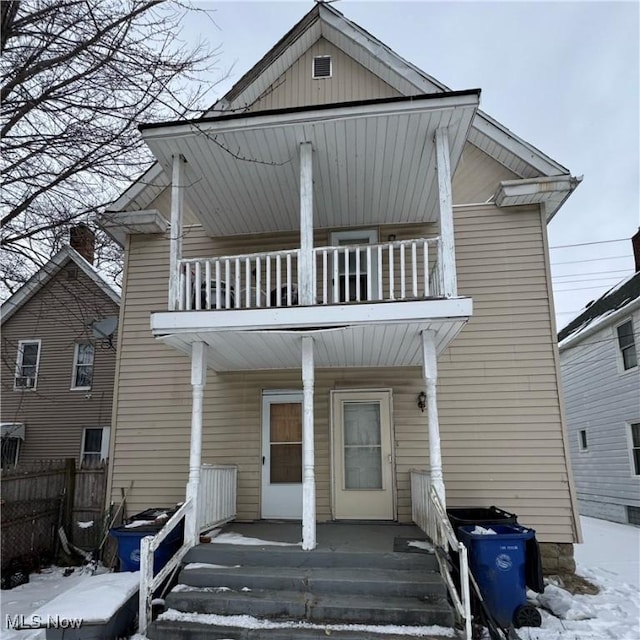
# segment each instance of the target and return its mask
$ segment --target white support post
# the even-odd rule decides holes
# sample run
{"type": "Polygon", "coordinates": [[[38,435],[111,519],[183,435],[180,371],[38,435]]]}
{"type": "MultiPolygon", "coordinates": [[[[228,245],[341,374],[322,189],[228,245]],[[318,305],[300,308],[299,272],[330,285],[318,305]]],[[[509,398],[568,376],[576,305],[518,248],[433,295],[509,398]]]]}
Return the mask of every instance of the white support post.
{"type": "Polygon", "coordinates": [[[430,330],[423,330],[422,335],[423,357],[423,374],[426,386],[428,431],[429,439],[430,469],[431,481],[443,504],[446,508],[444,483],[443,479],[441,449],[437,403],[436,396],[437,374],[437,359],[435,347],[435,333],[430,330]]]}
{"type": "MultiPolygon", "coordinates": [[[[170,311],[179,309],[180,286],[179,261],[182,256],[182,222],[183,216],[184,184],[184,159],[179,153],[173,156],[171,199],[170,255],[169,276],[168,307],[170,311]]],[[[185,296],[189,296],[191,292],[185,292],[185,296]]]]}
{"type": "Polygon", "coordinates": [[[314,445],[314,365],[313,338],[305,335],[302,339],[302,369],[303,391],[303,503],[302,526],[302,550],[313,550],[316,545],[316,511],[314,445]]]}
{"type": "Polygon", "coordinates": [[[300,257],[298,267],[298,279],[299,297],[301,305],[311,305],[314,301],[313,263],[314,259],[313,248],[313,165],[312,158],[313,150],[311,142],[302,142],[300,146],[300,257]]]}
{"type": "Polygon", "coordinates": [[[186,494],[186,498],[191,500],[192,507],[185,518],[185,542],[190,541],[193,545],[197,544],[199,539],[198,520],[199,511],[198,496],[200,480],[201,462],[203,414],[203,401],[207,370],[207,344],[203,342],[194,342],[192,346],[191,367],[192,402],[191,432],[189,470],[189,476],[186,494]]]}
{"type": "Polygon", "coordinates": [[[440,228],[439,258],[443,284],[442,296],[451,297],[457,296],[457,286],[452,199],[451,174],[448,135],[446,128],[436,129],[435,136],[437,169],[439,196],[440,228]]]}

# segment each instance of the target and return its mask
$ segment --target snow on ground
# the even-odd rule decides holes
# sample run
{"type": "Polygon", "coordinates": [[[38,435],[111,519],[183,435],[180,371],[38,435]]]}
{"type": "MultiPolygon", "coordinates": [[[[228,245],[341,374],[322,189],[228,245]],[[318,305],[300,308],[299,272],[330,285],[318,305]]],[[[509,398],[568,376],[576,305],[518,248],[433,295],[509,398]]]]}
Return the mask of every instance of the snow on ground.
{"type": "Polygon", "coordinates": [[[210,544],[229,544],[238,545],[261,546],[300,546],[301,543],[290,543],[284,542],[263,540],[258,538],[246,537],[241,534],[229,532],[220,534],[210,540],[210,544]]]}
{"type": "MultiPolygon", "coordinates": [[[[578,565],[578,572],[602,589],[598,595],[571,595],[559,585],[548,585],[543,596],[529,593],[541,608],[543,627],[519,629],[518,634],[522,640],[640,640],[640,528],[590,518],[581,517],[585,543],[576,546],[575,555],[578,565]]],[[[45,630],[16,631],[7,629],[7,617],[21,615],[28,616],[57,596],[90,579],[90,575],[77,568],[68,578],[63,576],[64,568],[53,567],[38,574],[32,574],[30,583],[1,593],[2,640],[45,640],[45,630]]],[[[451,635],[451,630],[438,628],[389,627],[385,629],[378,627],[375,631],[413,636],[423,633],[451,635]]],[[[252,626],[263,623],[247,616],[220,617],[204,616],[209,624],[240,624],[252,626]]],[[[275,543],[253,538],[245,538],[236,534],[221,534],[215,542],[238,544],[266,545],[275,543]]],[[[164,616],[190,615],[166,612],[164,616]]],[[[144,640],[144,636],[136,635],[131,640],[144,640]]],[[[297,623],[289,623],[293,629],[297,623]]]]}
{"type": "Polygon", "coordinates": [[[584,516],[580,516],[585,543],[574,546],[574,555],[579,567],[600,569],[606,577],[617,579],[640,588],[640,528],[629,525],[621,524],[584,516]]]}

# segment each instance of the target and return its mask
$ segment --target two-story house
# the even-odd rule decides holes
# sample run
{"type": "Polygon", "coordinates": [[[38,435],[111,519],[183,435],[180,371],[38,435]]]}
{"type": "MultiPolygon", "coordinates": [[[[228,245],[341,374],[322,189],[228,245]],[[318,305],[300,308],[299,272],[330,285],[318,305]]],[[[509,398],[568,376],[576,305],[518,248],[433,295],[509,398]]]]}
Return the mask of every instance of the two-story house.
{"type": "Polygon", "coordinates": [[[69,246],[64,247],[1,306],[2,338],[2,466],[44,459],[73,457],[79,462],[107,459],[112,407],[113,386],[116,360],[116,331],[120,299],[115,289],[93,266],[93,234],[86,225],[78,225],[71,230],[69,246]]]}
{"type": "Polygon", "coordinates": [[[639,364],[640,320],[640,230],[632,239],[636,272],[612,288],[591,304],[558,333],[562,381],[572,464],[580,513],[609,520],[640,525],[640,370],[639,364]]]}
{"type": "Polygon", "coordinates": [[[111,207],[101,224],[126,248],[109,479],[112,497],[127,487],[131,510],[185,500],[198,501],[203,463],[237,466],[237,520],[302,520],[302,549],[316,547],[317,523],[332,521],[411,522],[412,516],[411,469],[427,470],[441,501],[449,506],[499,505],[536,530],[542,544],[570,546],[580,538],[559,393],[559,373],[546,226],[578,184],[568,170],[479,110],[480,89],[453,91],[402,58],[326,2],[315,6],[200,119],[140,126],[142,136],[158,162],[111,207]]]}

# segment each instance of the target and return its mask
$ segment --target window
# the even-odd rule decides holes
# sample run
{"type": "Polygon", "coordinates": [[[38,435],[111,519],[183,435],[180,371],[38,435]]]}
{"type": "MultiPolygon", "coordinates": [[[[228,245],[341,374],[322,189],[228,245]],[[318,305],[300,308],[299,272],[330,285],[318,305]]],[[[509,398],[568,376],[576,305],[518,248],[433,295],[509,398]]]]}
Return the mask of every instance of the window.
{"type": "Polygon", "coordinates": [[[585,429],[578,431],[579,441],[579,450],[581,451],[585,451],[588,449],[588,445],[587,432],[585,429]]]}
{"type": "Polygon", "coordinates": [[[631,441],[632,473],[637,476],[640,476],[640,422],[636,423],[632,423],[629,425],[630,429],[631,441]]]}
{"type": "Polygon", "coordinates": [[[72,384],[72,389],[86,389],[91,388],[93,375],[94,345],[90,343],[78,343],[75,345],[74,358],[74,364],[72,384]]]}
{"type": "Polygon", "coordinates": [[[14,387],[16,389],[36,389],[41,340],[20,340],[18,346],[14,387]]]}
{"type": "Polygon", "coordinates": [[[627,506],[627,512],[628,520],[629,524],[640,525],[640,507],[631,506],[627,506]]]}
{"type": "Polygon", "coordinates": [[[1,441],[1,445],[0,468],[5,469],[17,465],[20,446],[20,438],[14,437],[2,437],[1,441]]]}
{"type": "Polygon", "coordinates": [[[315,56],[313,59],[312,75],[314,79],[325,78],[330,78],[332,75],[332,65],[331,56],[327,55],[323,55],[321,56],[315,56]]]}
{"type": "Polygon", "coordinates": [[[622,362],[622,366],[625,371],[637,367],[637,358],[632,321],[628,320],[616,328],[617,332],[617,336],[622,362]]]}
{"type": "MultiPolygon", "coordinates": [[[[371,250],[371,273],[368,279],[367,253],[366,249],[353,249],[339,250],[338,257],[338,302],[351,301],[378,300],[378,257],[376,251],[371,250]],[[370,292],[368,288],[368,281],[370,285],[370,292]]],[[[352,247],[356,245],[362,245],[373,244],[377,242],[377,231],[373,229],[358,230],[337,232],[331,233],[330,242],[333,247],[352,247]]]]}
{"type": "Polygon", "coordinates": [[[98,428],[85,428],[83,434],[81,458],[81,463],[92,462],[99,462],[108,458],[109,442],[109,435],[110,429],[107,427],[102,427],[98,428]]]}

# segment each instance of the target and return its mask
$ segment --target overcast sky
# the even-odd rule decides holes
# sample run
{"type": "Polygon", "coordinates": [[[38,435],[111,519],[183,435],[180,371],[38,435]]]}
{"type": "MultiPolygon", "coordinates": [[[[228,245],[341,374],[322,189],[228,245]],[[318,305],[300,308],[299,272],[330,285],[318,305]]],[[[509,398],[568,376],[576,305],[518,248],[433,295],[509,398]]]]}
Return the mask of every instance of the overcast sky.
{"type": "MultiPolygon", "coordinates": [[[[412,63],[455,90],[482,88],[481,109],[584,180],[549,225],[552,266],[558,329],[566,324],[590,301],[633,272],[631,242],[603,242],[630,238],[640,226],[639,37],[640,14],[638,2],[378,2],[371,0],[340,0],[335,7],[412,63]],[[584,243],[598,243],[564,248],[552,248],[584,243]]],[[[191,20],[187,32],[220,46],[220,66],[227,69],[233,65],[229,78],[217,87],[220,96],[313,6],[313,2],[234,1],[199,3],[213,10],[217,28],[206,20],[191,20]]]]}

